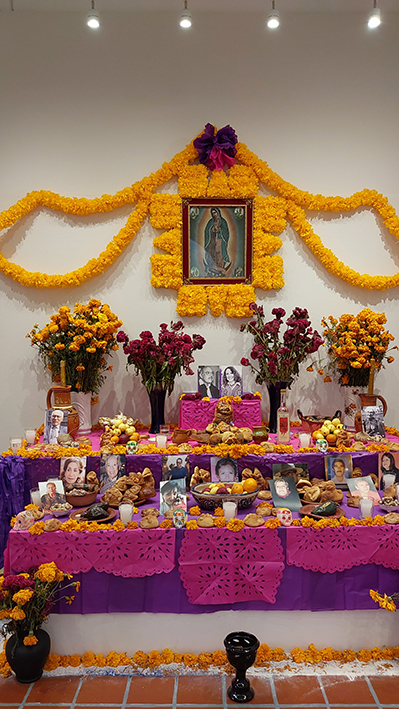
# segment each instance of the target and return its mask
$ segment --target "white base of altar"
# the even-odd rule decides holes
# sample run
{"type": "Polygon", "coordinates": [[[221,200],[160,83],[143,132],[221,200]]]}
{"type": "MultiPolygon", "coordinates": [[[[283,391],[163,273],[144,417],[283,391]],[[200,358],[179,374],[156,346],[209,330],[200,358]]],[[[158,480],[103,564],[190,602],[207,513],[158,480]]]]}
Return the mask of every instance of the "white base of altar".
{"type": "Polygon", "coordinates": [[[399,626],[393,614],[380,610],[368,611],[300,612],[225,611],[200,615],[135,613],[129,614],[51,615],[45,627],[51,636],[51,652],[63,655],[80,654],[89,651],[106,655],[109,651],[125,652],[130,656],[139,650],[146,652],[167,648],[180,653],[191,653],[210,652],[223,648],[223,639],[230,631],[243,630],[256,634],[261,643],[267,643],[271,648],[280,647],[289,652],[295,647],[306,648],[312,642],[318,648],[331,647],[336,650],[399,646],[399,626]]]}

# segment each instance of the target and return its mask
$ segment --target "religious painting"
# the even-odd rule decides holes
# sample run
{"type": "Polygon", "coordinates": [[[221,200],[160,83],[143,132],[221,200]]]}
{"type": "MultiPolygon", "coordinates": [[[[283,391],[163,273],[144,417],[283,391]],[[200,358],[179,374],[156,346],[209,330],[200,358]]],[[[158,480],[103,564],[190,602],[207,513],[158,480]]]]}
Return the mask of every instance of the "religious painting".
{"type": "Polygon", "coordinates": [[[253,207],[251,199],[183,199],[183,278],[185,283],[195,284],[236,283],[250,283],[252,272],[252,219],[253,207]]]}

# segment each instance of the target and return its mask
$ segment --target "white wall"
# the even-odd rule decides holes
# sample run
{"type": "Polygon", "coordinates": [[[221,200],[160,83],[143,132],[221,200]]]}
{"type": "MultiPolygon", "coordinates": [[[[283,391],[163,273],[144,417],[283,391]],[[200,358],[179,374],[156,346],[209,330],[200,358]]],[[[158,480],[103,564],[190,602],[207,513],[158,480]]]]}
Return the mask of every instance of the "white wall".
{"type": "MultiPolygon", "coordinates": [[[[179,30],[174,13],[107,15],[98,34],[87,29],[78,13],[2,12],[0,26],[0,209],[6,209],[31,190],[48,189],[66,196],[96,196],[117,191],[160,167],[199,133],[208,120],[219,127],[229,123],[236,129],[239,139],[294,185],[314,193],[348,195],[365,187],[378,189],[399,210],[397,167],[399,161],[398,84],[398,13],[372,34],[365,28],[363,15],[287,15],[277,33],[266,32],[262,13],[199,14],[190,33],[179,30]]],[[[2,394],[1,449],[7,448],[9,436],[21,435],[24,427],[41,424],[49,381],[25,335],[36,322],[43,326],[57,307],[94,296],[109,303],[131,337],[175,316],[175,292],[150,288],[150,259],[154,231],[147,223],[113,268],[79,288],[51,290],[26,289],[0,273],[1,352],[0,387],[2,394]]],[[[32,214],[0,237],[1,253],[27,269],[56,273],[77,268],[102,250],[126,218],[127,209],[104,217],[76,219],[44,210],[32,214]]],[[[399,338],[396,304],[399,291],[370,292],[348,286],[324,270],[290,227],[282,236],[286,286],[278,292],[257,292],[267,311],[277,303],[286,308],[307,307],[316,328],[322,315],[356,312],[366,306],[387,312],[389,329],[399,338]]],[[[343,217],[318,214],[315,230],[343,261],[360,272],[392,274],[398,269],[397,246],[375,215],[365,212],[343,217]]],[[[240,321],[208,317],[186,319],[188,332],[201,332],[208,341],[196,363],[238,361],[251,347],[239,330],[240,321]]],[[[120,351],[113,357],[114,371],[103,388],[94,415],[112,415],[119,407],[148,421],[147,397],[138,379],[126,373],[124,356],[120,351]]],[[[290,394],[292,414],[299,405],[306,414],[316,410],[327,413],[342,402],[340,389],[304,372],[290,394]]],[[[394,412],[399,390],[398,362],[377,377],[377,388],[389,400],[388,425],[398,423],[394,412]]],[[[179,393],[194,389],[194,378],[181,378],[167,406],[168,419],[177,421],[179,393]]],[[[253,379],[247,374],[245,389],[253,389],[253,379]]],[[[262,409],[267,416],[267,394],[262,409]]]]}

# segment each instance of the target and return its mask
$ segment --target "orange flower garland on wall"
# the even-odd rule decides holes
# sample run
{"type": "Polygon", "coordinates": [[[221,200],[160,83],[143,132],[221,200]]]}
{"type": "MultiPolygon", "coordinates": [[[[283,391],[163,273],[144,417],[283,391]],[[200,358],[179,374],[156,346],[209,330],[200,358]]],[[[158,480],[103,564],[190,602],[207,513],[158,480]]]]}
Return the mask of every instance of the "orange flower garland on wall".
{"type": "Polygon", "coordinates": [[[68,214],[85,215],[110,212],[123,205],[135,205],[125,224],[98,257],[91,259],[82,267],[68,273],[53,275],[29,271],[0,255],[0,270],[24,286],[41,288],[77,286],[92,277],[100,274],[115,261],[137,233],[149,212],[153,228],[165,230],[154,238],[154,246],[165,252],[151,256],[152,286],[178,290],[177,312],[182,316],[203,316],[209,310],[215,318],[224,312],[229,317],[242,317],[250,315],[248,305],[256,300],[254,288],[266,290],[281,288],[284,284],[282,258],[275,253],[283,244],[278,235],[284,231],[288,219],[310,249],[330,273],[355,286],[372,290],[384,290],[399,285],[399,273],[389,276],[361,274],[342,263],[314,232],[306,216],[305,209],[313,211],[347,212],[366,206],[378,212],[389,232],[399,239],[399,219],[386,197],[373,190],[365,189],[348,197],[325,197],[300,190],[284,180],[243,144],[236,143],[236,164],[231,165],[227,172],[220,170],[211,171],[203,164],[192,164],[199,156],[192,142],[157,171],[115,194],[93,199],[64,197],[49,191],[34,191],[0,214],[0,230],[8,228],[36,208],[42,206],[68,214]],[[200,285],[183,285],[182,276],[181,231],[182,226],[181,197],[253,198],[254,203],[252,284],[204,286],[200,285]],[[155,191],[173,178],[177,178],[179,194],[159,194],[155,191]],[[260,182],[278,195],[265,197],[257,195],[260,182]]]}

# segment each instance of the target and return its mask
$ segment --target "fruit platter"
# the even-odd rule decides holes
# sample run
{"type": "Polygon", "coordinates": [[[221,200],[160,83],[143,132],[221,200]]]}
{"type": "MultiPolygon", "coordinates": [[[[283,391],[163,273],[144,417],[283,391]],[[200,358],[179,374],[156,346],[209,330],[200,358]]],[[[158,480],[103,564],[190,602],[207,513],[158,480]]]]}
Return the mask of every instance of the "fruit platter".
{"type": "Polygon", "coordinates": [[[202,483],[195,486],[191,489],[191,493],[199,506],[203,509],[211,511],[223,506],[223,501],[232,499],[231,500],[237,503],[239,509],[247,509],[252,505],[257,496],[259,490],[255,480],[250,478],[240,483],[202,483]]]}

